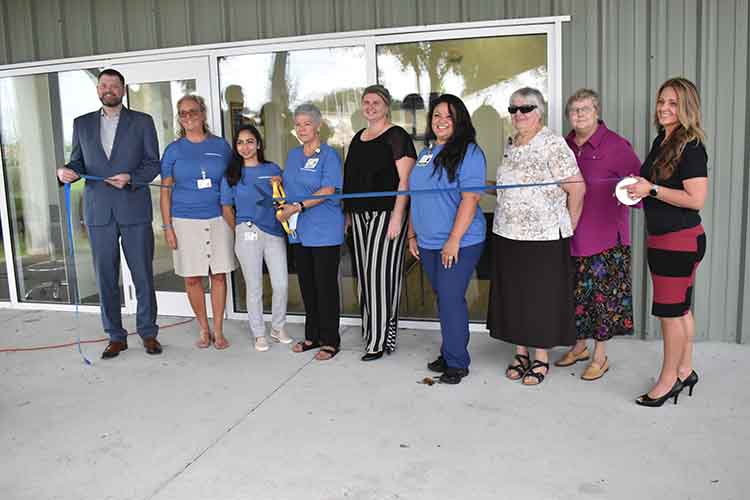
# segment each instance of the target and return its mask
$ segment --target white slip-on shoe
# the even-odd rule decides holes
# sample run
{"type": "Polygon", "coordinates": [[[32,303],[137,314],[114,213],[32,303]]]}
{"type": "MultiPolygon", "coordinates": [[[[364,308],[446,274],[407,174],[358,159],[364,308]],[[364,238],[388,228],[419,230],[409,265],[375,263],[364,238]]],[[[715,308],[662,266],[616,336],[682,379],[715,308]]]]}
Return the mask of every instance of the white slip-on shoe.
{"type": "Polygon", "coordinates": [[[289,344],[293,342],[293,338],[290,337],[283,328],[279,330],[272,329],[270,336],[274,341],[279,342],[285,344],[289,344]]]}
{"type": "Polygon", "coordinates": [[[261,352],[268,351],[270,346],[266,337],[262,336],[263,337],[257,337],[255,340],[255,348],[256,350],[261,352]]]}

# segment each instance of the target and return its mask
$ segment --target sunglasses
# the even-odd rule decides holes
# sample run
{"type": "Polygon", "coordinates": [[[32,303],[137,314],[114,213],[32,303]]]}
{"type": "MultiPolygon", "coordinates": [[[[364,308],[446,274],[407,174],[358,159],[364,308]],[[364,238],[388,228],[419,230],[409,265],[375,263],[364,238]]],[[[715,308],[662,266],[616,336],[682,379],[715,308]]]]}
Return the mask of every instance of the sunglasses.
{"type": "Polygon", "coordinates": [[[538,107],[535,105],[523,105],[519,106],[511,105],[507,107],[508,113],[512,115],[519,111],[523,114],[527,114],[531,112],[538,107]]]}

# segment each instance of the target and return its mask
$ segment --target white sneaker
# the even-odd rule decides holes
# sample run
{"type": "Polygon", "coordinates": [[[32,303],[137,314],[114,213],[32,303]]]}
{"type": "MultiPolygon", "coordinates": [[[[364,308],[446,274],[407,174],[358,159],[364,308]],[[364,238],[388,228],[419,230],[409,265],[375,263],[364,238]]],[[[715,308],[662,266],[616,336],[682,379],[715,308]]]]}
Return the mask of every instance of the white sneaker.
{"type": "Polygon", "coordinates": [[[285,344],[289,344],[293,342],[293,338],[288,335],[283,328],[279,330],[272,329],[270,336],[274,341],[279,342],[285,344]]]}
{"type": "Polygon", "coordinates": [[[264,336],[260,337],[255,338],[255,349],[258,351],[262,352],[267,351],[269,350],[269,346],[267,338],[264,336]]]}

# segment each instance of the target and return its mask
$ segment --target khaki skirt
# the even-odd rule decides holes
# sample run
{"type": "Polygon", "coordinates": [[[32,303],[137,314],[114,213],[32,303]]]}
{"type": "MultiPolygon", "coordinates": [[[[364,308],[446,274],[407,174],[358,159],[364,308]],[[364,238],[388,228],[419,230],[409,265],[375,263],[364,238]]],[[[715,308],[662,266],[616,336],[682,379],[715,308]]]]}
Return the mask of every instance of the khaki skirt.
{"type": "Polygon", "coordinates": [[[177,249],[173,251],[173,257],[175,274],[182,277],[208,276],[209,272],[213,274],[219,274],[231,272],[236,268],[234,252],[234,232],[223,218],[221,216],[211,219],[197,219],[171,218],[177,241],[177,249]]]}

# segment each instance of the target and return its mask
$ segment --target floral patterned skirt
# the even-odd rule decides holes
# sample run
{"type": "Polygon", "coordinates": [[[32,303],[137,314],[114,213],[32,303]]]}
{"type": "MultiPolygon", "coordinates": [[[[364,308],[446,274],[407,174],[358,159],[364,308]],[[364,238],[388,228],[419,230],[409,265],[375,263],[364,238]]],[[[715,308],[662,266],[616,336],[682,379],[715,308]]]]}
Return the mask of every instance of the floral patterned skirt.
{"type": "Polygon", "coordinates": [[[577,338],[582,340],[592,338],[598,341],[605,341],[616,335],[633,335],[633,311],[631,285],[631,252],[629,246],[618,245],[599,254],[582,257],[574,257],[575,277],[575,318],[577,338]]]}

